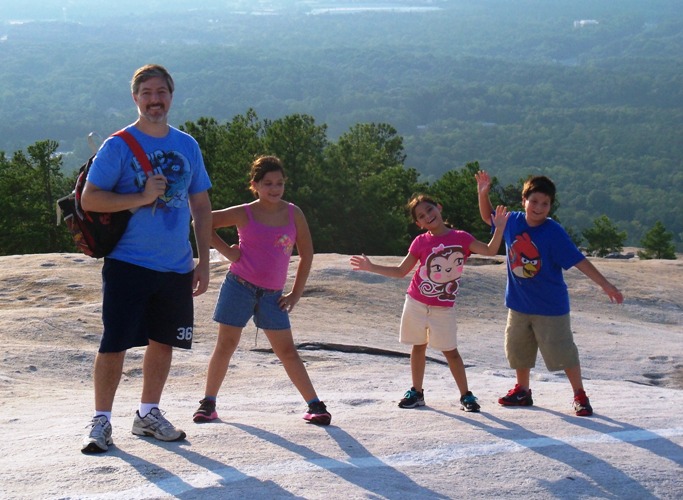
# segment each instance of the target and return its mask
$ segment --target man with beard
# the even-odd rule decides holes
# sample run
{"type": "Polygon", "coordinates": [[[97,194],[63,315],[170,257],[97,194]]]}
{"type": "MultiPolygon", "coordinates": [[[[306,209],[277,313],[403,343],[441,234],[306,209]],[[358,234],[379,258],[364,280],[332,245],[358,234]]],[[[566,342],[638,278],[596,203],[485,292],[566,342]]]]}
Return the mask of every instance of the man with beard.
{"type": "Polygon", "coordinates": [[[207,291],[209,279],[209,252],[212,229],[211,205],[207,191],[211,186],[198,144],[192,137],[168,124],[168,113],[172,102],[174,82],[167,70],[160,65],[146,65],[134,72],[131,84],[132,97],[138,110],[139,119],[125,128],[139,143],[152,165],[152,174],[147,176],[127,144],[119,137],[110,137],[101,146],[91,167],[82,196],[83,210],[98,212],[134,211],[123,237],[105,260],[102,269],[103,291],[103,333],[94,365],[94,388],[95,410],[81,449],[82,453],[102,453],[113,444],[111,418],[113,402],[122,373],[125,355],[129,348],[146,346],[143,363],[143,380],[140,404],[134,418],[132,433],[165,441],[183,440],[186,434],[168,421],[158,406],[171,365],[173,347],[191,349],[193,333],[193,298],[207,291]],[[196,266],[189,238],[191,217],[194,221],[198,260],[196,266]]]}

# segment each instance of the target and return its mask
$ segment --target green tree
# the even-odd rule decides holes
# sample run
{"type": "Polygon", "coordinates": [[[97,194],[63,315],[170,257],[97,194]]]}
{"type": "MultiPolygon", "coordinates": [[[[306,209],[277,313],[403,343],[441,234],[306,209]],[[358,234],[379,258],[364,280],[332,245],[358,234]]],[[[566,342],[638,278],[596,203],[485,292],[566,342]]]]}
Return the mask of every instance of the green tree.
{"type": "MultiPolygon", "coordinates": [[[[253,196],[249,189],[249,167],[254,158],[263,152],[262,140],[263,126],[253,109],[249,109],[244,115],[237,115],[227,124],[220,124],[213,118],[202,117],[196,122],[187,122],[180,128],[194,137],[198,142],[212,185],[210,192],[212,209],[220,209],[252,201],[253,196]]],[[[237,242],[236,230],[232,228],[219,229],[219,233],[228,241],[237,242]]],[[[194,244],[194,238],[190,241],[194,244]]]]}
{"type": "MultiPolygon", "coordinates": [[[[245,115],[235,117],[229,124],[221,125],[215,119],[203,118],[195,123],[186,123],[183,128],[198,140],[213,184],[211,195],[214,209],[252,200],[247,188],[249,165],[257,154],[275,154],[283,160],[287,179],[286,198],[299,206],[306,215],[317,252],[396,254],[404,252],[407,244],[409,219],[404,208],[410,196],[419,185],[417,171],[404,166],[405,155],[402,140],[394,128],[386,124],[360,124],[353,127],[334,144],[327,141],[327,126],[316,124],[312,116],[296,114],[273,120],[260,121],[252,109],[245,115]]],[[[223,236],[234,238],[234,230],[222,231],[223,236]]]]}
{"type": "Polygon", "coordinates": [[[276,155],[282,160],[286,170],[288,189],[298,192],[306,186],[310,187],[312,173],[322,164],[324,150],[328,142],[326,135],[326,125],[317,125],[313,116],[298,114],[292,114],[276,120],[265,120],[264,126],[263,145],[265,152],[276,155]]]}
{"type": "Polygon", "coordinates": [[[673,233],[667,231],[661,221],[657,221],[653,227],[645,235],[640,242],[644,249],[638,252],[638,256],[642,259],[663,259],[676,260],[675,247],[672,242],[673,233]]]}
{"type": "Polygon", "coordinates": [[[574,244],[578,247],[580,247],[583,241],[583,238],[581,234],[572,227],[565,227],[565,229],[568,235],[574,244]]]}
{"type": "Polygon", "coordinates": [[[274,120],[265,120],[263,129],[262,142],[263,154],[272,154],[278,156],[283,162],[286,175],[286,185],[285,198],[299,206],[305,215],[314,239],[314,249],[319,252],[321,248],[315,237],[319,235],[322,222],[320,218],[320,205],[330,201],[323,198],[322,188],[325,182],[321,172],[324,159],[324,152],[328,142],[326,135],[327,125],[318,125],[312,116],[301,114],[293,114],[274,120]]]}
{"type": "Polygon", "coordinates": [[[627,235],[624,231],[618,231],[618,229],[606,215],[602,215],[594,220],[594,226],[581,232],[587,243],[587,251],[592,255],[596,255],[602,257],[614,252],[620,252],[623,248],[627,235]]]}
{"type": "MultiPolygon", "coordinates": [[[[442,212],[444,219],[457,228],[471,233],[479,240],[486,241],[490,240],[491,230],[490,226],[484,223],[481,218],[478,205],[478,198],[477,185],[474,176],[480,169],[478,162],[467,163],[461,170],[451,170],[445,173],[441,178],[434,182],[428,190],[443,206],[442,212]]],[[[497,197],[492,194],[492,198],[497,197]]]]}
{"type": "Polygon", "coordinates": [[[55,153],[59,144],[55,141],[48,140],[37,142],[27,148],[28,155],[22,151],[15,152],[11,160],[7,160],[4,154],[0,155],[0,196],[7,205],[0,215],[0,254],[6,255],[15,254],[56,252],[74,248],[70,245],[70,238],[65,226],[56,226],[56,200],[71,190],[72,186],[63,176],[61,170],[62,158],[55,153]]]}
{"type": "Polygon", "coordinates": [[[249,166],[255,157],[263,152],[262,138],[263,126],[254,111],[250,109],[246,114],[235,116],[232,121],[225,124],[219,124],[214,118],[201,118],[196,122],[186,122],[181,128],[195,138],[199,143],[207,170],[212,181],[211,200],[214,208],[222,208],[249,201],[254,199],[248,189],[249,166]]]}
{"type": "MultiPolygon", "coordinates": [[[[494,177],[492,180],[492,185],[490,193],[491,201],[494,206],[500,204],[504,205],[511,211],[522,210],[522,190],[525,179],[520,179],[516,185],[510,184],[504,187],[498,185],[498,180],[494,177]]],[[[556,204],[553,204],[553,210],[556,204]]]]}
{"type": "Polygon", "coordinates": [[[410,222],[405,206],[412,193],[419,187],[417,171],[404,167],[405,156],[402,139],[391,125],[370,123],[356,125],[340,137],[336,144],[331,144],[326,150],[323,178],[320,187],[325,203],[320,217],[324,222],[320,236],[322,247],[334,252],[399,255],[405,252],[408,244],[408,227],[410,222]]]}

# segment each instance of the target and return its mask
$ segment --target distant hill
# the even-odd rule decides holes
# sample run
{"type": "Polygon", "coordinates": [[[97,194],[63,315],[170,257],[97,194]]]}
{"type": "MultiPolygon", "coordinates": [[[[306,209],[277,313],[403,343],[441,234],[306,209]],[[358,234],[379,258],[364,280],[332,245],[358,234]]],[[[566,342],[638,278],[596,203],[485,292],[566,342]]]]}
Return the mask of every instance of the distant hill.
{"type": "Polygon", "coordinates": [[[2,68],[0,82],[0,149],[9,154],[42,139],[60,140],[67,170],[75,168],[89,153],[85,136],[93,130],[103,136],[135,119],[128,88],[131,72],[145,62],[159,62],[170,68],[178,85],[171,119],[178,124],[208,116],[224,122],[252,107],[262,117],[275,118],[294,113],[308,114],[326,125],[333,139],[358,122],[384,122],[393,125],[405,139],[408,166],[417,168],[427,180],[436,180],[445,172],[476,160],[504,183],[514,183],[532,173],[545,172],[558,182],[561,221],[581,231],[604,213],[628,233],[632,245],[659,219],[673,232],[679,249],[683,240],[683,141],[683,16],[679,2],[627,0],[617,3],[533,1],[354,2],[353,7],[384,7],[341,15],[330,10],[331,2],[282,2],[258,3],[258,12],[246,2],[116,2],[70,2],[65,10],[60,2],[28,2],[3,8],[0,29],[2,68]],[[439,9],[419,11],[404,8],[411,6],[439,9]]]}

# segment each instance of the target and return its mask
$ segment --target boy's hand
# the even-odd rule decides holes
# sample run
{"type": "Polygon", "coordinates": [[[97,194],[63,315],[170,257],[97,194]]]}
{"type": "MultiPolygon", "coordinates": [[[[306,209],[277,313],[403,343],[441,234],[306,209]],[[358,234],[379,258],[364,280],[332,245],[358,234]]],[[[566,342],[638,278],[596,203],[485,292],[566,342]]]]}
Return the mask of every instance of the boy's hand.
{"type": "Polygon", "coordinates": [[[354,270],[358,270],[369,271],[372,264],[369,258],[363,254],[360,256],[352,256],[350,259],[350,263],[354,270]]]}
{"type": "Polygon", "coordinates": [[[491,186],[491,180],[489,175],[485,170],[481,170],[475,174],[475,178],[477,182],[478,192],[480,194],[488,194],[491,186]]]}
{"type": "Polygon", "coordinates": [[[621,292],[613,285],[611,283],[607,283],[603,288],[604,292],[609,296],[611,302],[619,304],[623,303],[623,296],[621,292]]]}

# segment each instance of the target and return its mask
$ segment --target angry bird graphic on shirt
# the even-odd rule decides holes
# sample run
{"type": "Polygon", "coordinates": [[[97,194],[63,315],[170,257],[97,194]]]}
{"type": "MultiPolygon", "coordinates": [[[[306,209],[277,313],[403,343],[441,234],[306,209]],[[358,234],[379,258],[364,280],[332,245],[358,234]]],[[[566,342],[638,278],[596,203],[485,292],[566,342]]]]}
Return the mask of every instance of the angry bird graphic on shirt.
{"type": "Polygon", "coordinates": [[[515,240],[510,246],[508,253],[508,259],[510,270],[515,276],[522,278],[533,278],[538,274],[541,268],[541,258],[538,249],[526,232],[516,236],[515,240]]]}

